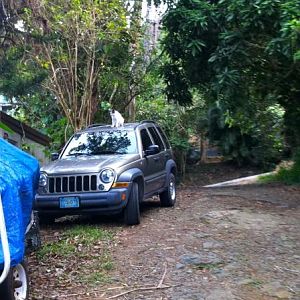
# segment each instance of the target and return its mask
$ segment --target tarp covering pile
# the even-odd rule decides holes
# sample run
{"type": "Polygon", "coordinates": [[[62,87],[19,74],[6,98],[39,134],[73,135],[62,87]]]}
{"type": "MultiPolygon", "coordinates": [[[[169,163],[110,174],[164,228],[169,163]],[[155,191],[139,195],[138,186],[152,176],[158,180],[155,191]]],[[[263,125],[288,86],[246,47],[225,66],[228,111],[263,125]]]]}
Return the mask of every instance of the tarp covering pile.
{"type": "MultiPolygon", "coordinates": [[[[2,200],[5,220],[11,256],[11,265],[15,266],[23,260],[25,249],[25,233],[31,217],[32,206],[36,190],[38,186],[39,172],[39,162],[33,157],[0,138],[0,192],[2,200]]],[[[2,247],[0,243],[0,268],[3,268],[4,260],[2,247]]]]}

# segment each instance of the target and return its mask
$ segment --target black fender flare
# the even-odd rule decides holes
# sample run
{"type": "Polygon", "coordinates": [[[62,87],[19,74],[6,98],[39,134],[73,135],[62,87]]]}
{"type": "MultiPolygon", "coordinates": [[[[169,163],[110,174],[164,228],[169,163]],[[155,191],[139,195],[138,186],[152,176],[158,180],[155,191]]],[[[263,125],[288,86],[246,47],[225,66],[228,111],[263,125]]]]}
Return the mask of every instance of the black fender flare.
{"type": "Polygon", "coordinates": [[[166,178],[165,185],[167,184],[167,180],[169,177],[170,173],[173,173],[175,177],[176,176],[177,170],[176,162],[173,159],[169,159],[166,164],[166,176],[167,174],[166,178]]]}
{"type": "Polygon", "coordinates": [[[140,193],[139,197],[140,201],[142,201],[144,197],[144,184],[145,186],[144,180],[144,176],[142,171],[138,168],[133,168],[128,170],[127,170],[120,174],[116,181],[117,182],[129,182],[130,184],[128,189],[128,193],[130,194],[132,186],[132,182],[137,181],[139,185],[140,188],[139,193],[140,193]]]}

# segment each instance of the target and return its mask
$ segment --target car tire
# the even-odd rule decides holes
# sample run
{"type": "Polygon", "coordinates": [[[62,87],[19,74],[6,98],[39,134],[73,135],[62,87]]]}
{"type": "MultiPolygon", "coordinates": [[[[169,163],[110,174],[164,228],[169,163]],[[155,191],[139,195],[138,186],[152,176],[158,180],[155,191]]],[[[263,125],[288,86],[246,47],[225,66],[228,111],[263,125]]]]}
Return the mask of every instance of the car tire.
{"type": "Polygon", "coordinates": [[[139,188],[138,183],[134,182],[133,182],[130,195],[128,201],[127,205],[124,210],[124,218],[125,224],[130,225],[138,225],[140,222],[140,216],[139,197],[139,188]]]}
{"type": "Polygon", "coordinates": [[[169,173],[171,174],[168,176],[167,188],[164,192],[160,193],[160,200],[161,206],[166,207],[171,207],[175,205],[176,199],[176,181],[175,177],[173,173],[169,173]]]}
{"type": "Polygon", "coordinates": [[[11,300],[24,300],[28,299],[29,291],[29,282],[27,272],[27,266],[25,262],[22,262],[16,266],[11,268],[10,272],[9,272],[7,277],[4,282],[0,285],[0,299],[11,300]]]}

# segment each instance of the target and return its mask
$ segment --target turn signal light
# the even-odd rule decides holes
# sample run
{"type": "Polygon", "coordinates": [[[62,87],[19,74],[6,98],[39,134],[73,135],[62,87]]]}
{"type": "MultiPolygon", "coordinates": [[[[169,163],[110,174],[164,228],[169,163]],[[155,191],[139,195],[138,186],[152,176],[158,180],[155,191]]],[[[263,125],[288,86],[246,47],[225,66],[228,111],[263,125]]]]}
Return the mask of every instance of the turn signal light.
{"type": "Polygon", "coordinates": [[[129,185],[129,183],[127,182],[115,182],[112,186],[112,188],[127,188],[129,185]]]}

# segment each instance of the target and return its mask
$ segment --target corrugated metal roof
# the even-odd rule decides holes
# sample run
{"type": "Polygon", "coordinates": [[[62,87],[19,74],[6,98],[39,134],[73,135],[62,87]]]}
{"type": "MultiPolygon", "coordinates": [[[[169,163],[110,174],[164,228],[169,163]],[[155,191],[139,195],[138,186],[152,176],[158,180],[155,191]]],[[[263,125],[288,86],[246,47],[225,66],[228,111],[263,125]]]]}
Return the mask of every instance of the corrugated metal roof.
{"type": "Polygon", "coordinates": [[[23,137],[25,137],[33,141],[42,145],[47,146],[50,144],[50,138],[46,135],[34,129],[22,122],[21,122],[1,111],[0,112],[0,122],[1,122],[10,128],[10,129],[19,134],[23,137]]]}

